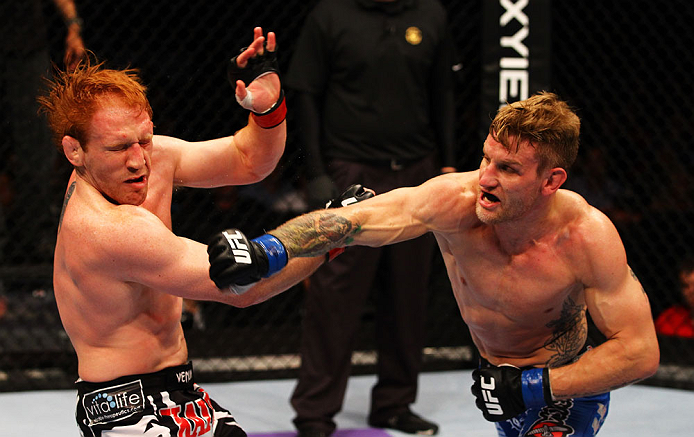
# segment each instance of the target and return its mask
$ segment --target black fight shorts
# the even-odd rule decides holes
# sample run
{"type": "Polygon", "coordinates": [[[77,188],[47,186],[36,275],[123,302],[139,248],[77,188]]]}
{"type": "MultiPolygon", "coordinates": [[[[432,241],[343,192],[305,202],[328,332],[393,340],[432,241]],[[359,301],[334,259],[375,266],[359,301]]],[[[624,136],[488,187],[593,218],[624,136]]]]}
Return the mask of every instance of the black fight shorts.
{"type": "Polygon", "coordinates": [[[171,367],[155,373],[125,376],[108,382],[92,383],[80,380],[76,384],[77,396],[76,420],[83,437],[136,436],[173,437],[246,437],[246,433],[240,428],[230,413],[218,405],[203,389],[193,382],[193,371],[191,363],[184,365],[171,367]]]}

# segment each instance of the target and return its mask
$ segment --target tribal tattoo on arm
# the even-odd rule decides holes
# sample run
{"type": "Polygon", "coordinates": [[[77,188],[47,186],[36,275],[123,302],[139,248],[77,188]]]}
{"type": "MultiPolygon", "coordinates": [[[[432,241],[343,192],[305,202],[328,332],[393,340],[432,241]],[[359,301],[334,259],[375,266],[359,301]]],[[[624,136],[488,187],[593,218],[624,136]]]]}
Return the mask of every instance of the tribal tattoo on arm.
{"type": "Polygon", "coordinates": [[[632,278],[638,283],[643,294],[646,295],[646,291],[633,270],[632,270],[630,266],[628,266],[629,272],[632,278]]]}
{"type": "Polygon", "coordinates": [[[547,367],[557,367],[566,364],[575,358],[577,354],[583,346],[586,340],[588,331],[586,318],[585,314],[586,310],[585,306],[575,303],[571,297],[568,297],[564,303],[562,309],[559,319],[549,322],[546,326],[553,330],[553,336],[543,345],[546,349],[555,352],[552,356],[546,363],[547,367]]]}
{"type": "Polygon", "coordinates": [[[58,233],[60,232],[66,207],[75,189],[76,185],[76,181],[73,181],[71,185],[69,187],[65,196],[60,216],[59,220],[58,233]]]}
{"type": "Polygon", "coordinates": [[[280,240],[291,257],[310,257],[323,254],[334,248],[346,246],[353,242],[352,236],[362,231],[360,226],[341,216],[332,212],[324,211],[315,211],[293,219],[278,228],[269,232],[280,240]]]}

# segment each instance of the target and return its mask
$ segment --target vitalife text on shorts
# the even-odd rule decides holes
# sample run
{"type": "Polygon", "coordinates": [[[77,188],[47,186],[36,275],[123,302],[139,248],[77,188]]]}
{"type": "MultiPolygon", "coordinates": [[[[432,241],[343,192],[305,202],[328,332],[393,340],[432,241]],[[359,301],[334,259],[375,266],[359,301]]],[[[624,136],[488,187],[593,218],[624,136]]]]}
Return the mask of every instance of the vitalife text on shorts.
{"type": "Polygon", "coordinates": [[[91,424],[105,423],[120,420],[133,415],[144,410],[144,397],[140,380],[129,383],[98,390],[84,395],[82,403],[91,424]]]}

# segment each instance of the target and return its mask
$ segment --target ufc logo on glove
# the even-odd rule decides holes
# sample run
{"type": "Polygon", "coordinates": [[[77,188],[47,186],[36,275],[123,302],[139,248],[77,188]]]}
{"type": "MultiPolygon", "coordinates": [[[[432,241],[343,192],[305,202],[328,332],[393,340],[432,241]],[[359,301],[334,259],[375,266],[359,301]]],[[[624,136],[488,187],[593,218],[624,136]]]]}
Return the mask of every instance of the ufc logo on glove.
{"type": "Polygon", "coordinates": [[[480,380],[480,385],[482,389],[482,394],[485,401],[485,405],[489,414],[496,415],[503,415],[503,410],[499,402],[498,398],[494,397],[492,394],[495,388],[495,382],[494,378],[490,378],[488,383],[482,377],[480,380]]]}
{"type": "Polygon", "coordinates": [[[222,233],[228,242],[232,250],[234,257],[236,263],[250,264],[252,263],[250,255],[248,246],[240,241],[245,239],[244,235],[240,231],[236,230],[234,234],[230,234],[226,231],[223,231],[222,233]]]}

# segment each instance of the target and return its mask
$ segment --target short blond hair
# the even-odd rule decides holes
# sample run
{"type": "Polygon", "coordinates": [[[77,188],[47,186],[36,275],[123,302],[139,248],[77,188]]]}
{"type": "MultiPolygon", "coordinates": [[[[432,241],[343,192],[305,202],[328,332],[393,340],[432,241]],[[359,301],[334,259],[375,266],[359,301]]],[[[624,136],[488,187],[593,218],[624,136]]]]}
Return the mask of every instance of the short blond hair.
{"type": "Polygon", "coordinates": [[[522,141],[529,141],[536,150],[539,162],[538,172],[551,168],[560,167],[568,170],[575,160],[578,152],[580,128],[580,120],[572,108],[555,94],[543,91],[525,100],[512,103],[499,109],[489,128],[489,134],[509,151],[513,148],[518,149],[522,141]]]}

